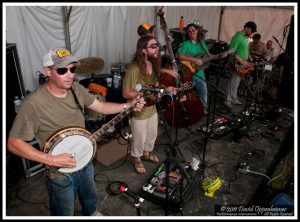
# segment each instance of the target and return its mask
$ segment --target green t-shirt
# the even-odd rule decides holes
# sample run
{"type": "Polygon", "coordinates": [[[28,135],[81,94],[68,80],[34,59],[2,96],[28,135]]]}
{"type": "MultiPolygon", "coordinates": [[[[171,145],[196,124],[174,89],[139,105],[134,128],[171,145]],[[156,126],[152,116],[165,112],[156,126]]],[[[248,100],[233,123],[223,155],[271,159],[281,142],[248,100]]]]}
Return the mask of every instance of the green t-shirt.
{"type": "MultiPolygon", "coordinates": [[[[141,72],[137,64],[136,63],[132,63],[128,68],[125,75],[123,82],[123,89],[126,89],[124,88],[135,90],[136,84],[140,84],[145,87],[150,85],[153,86],[156,84],[157,80],[155,73],[152,73],[151,75],[141,72]]],[[[138,112],[133,111],[132,114],[133,118],[142,120],[148,118],[152,116],[157,112],[155,104],[150,106],[142,108],[142,111],[138,112]]]]}
{"type": "MultiPolygon", "coordinates": [[[[209,51],[206,45],[204,40],[201,41],[201,45],[198,41],[195,45],[191,40],[185,40],[179,48],[178,51],[181,54],[183,54],[196,57],[199,55],[205,54],[205,53],[209,54],[209,51]]],[[[205,79],[205,77],[203,69],[199,69],[195,75],[194,74],[193,79],[198,79],[200,78],[205,79]]]]}
{"type": "MultiPolygon", "coordinates": [[[[234,49],[236,54],[237,54],[244,60],[248,60],[249,54],[249,44],[248,37],[242,32],[238,32],[232,37],[231,42],[229,46],[229,49],[234,49]]],[[[232,54],[228,59],[230,62],[234,60],[234,54],[232,54]]]]}
{"type": "MultiPolygon", "coordinates": [[[[11,130],[10,131],[9,135],[15,138],[25,141],[30,141],[36,139],[42,149],[47,139],[56,131],[62,128],[72,126],[85,127],[84,117],[81,111],[78,107],[70,90],[68,90],[66,98],[57,98],[47,91],[46,84],[41,86],[37,90],[26,96],[15,119],[11,130]]],[[[72,86],[80,104],[82,107],[91,105],[95,98],[89,91],[77,82],[74,82],[72,86]]]]}

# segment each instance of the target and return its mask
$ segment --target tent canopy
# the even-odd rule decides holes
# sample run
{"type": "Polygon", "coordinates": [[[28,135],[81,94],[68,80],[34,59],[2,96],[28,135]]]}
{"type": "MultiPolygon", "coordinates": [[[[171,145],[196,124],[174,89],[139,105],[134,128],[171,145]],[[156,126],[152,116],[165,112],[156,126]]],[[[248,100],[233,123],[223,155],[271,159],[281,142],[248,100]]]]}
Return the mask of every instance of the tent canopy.
{"type": "MultiPolygon", "coordinates": [[[[16,43],[24,82],[25,89],[31,91],[37,88],[39,83],[36,71],[43,71],[43,56],[52,46],[69,47],[75,57],[79,59],[90,57],[98,57],[104,60],[105,64],[100,74],[111,73],[111,64],[118,62],[130,63],[135,50],[138,37],[137,28],[141,23],[146,22],[156,25],[157,38],[161,44],[165,44],[164,34],[160,26],[157,12],[161,5],[147,5],[143,6],[125,5],[96,5],[92,6],[63,4],[58,6],[22,6],[6,5],[4,12],[6,23],[6,43],[16,43]]],[[[206,38],[229,43],[232,36],[238,31],[242,30],[244,25],[248,21],[255,21],[258,27],[258,31],[262,36],[261,40],[265,42],[275,36],[285,48],[290,21],[295,9],[291,6],[266,7],[254,6],[220,6],[186,5],[167,5],[163,9],[168,28],[178,28],[180,16],[184,17],[185,25],[195,20],[199,20],[200,24],[207,30],[206,38]]],[[[279,46],[274,42],[273,46],[280,52],[279,46]]]]}

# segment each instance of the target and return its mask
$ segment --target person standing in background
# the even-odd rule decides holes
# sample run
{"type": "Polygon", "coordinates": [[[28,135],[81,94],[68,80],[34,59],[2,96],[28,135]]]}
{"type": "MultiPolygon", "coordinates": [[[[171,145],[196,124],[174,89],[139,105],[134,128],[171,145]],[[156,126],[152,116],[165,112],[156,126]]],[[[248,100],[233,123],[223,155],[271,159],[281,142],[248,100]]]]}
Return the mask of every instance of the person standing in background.
{"type": "Polygon", "coordinates": [[[267,49],[266,44],[261,41],[261,35],[259,33],[255,33],[252,38],[253,40],[254,41],[250,42],[249,47],[250,55],[252,58],[251,60],[255,60],[254,58],[257,57],[257,59],[261,60],[265,58],[267,55],[267,49]]]}
{"type": "Polygon", "coordinates": [[[233,105],[242,105],[238,98],[237,93],[241,78],[238,74],[236,70],[236,65],[240,65],[247,68],[249,65],[248,61],[249,59],[249,39],[253,33],[257,31],[257,27],[256,23],[252,21],[248,21],[248,22],[244,24],[244,28],[240,31],[235,34],[232,38],[228,49],[234,49],[235,53],[229,56],[228,60],[232,65],[231,73],[231,77],[227,85],[226,90],[225,96],[224,105],[229,108],[233,108],[233,105]]]}
{"type": "Polygon", "coordinates": [[[266,57],[264,58],[269,62],[267,63],[271,64],[275,61],[277,56],[276,55],[275,48],[272,47],[273,43],[272,40],[268,40],[266,45],[267,49],[266,57]]]}

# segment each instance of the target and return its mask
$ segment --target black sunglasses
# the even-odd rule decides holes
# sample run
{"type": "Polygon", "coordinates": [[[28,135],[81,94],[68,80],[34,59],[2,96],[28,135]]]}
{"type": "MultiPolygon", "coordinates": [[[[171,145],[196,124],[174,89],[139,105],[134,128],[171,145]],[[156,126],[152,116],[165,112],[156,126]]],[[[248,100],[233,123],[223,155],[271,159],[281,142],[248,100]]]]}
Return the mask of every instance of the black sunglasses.
{"type": "Polygon", "coordinates": [[[62,75],[66,74],[69,69],[71,73],[75,73],[76,69],[76,66],[74,66],[70,68],[57,68],[56,70],[57,74],[62,75]]]}
{"type": "Polygon", "coordinates": [[[154,49],[158,48],[158,44],[150,44],[152,45],[145,47],[148,48],[154,49]]]}

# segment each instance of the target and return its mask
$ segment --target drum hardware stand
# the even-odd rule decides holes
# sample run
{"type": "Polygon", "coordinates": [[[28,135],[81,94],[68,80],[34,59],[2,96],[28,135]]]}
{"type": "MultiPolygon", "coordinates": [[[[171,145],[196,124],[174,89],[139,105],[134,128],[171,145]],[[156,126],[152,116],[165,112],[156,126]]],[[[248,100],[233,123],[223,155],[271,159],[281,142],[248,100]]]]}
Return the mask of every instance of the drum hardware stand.
{"type": "MultiPolygon", "coordinates": [[[[177,156],[176,149],[178,150],[182,159],[183,160],[184,160],[183,156],[177,145],[173,139],[174,131],[174,106],[173,95],[169,95],[173,98],[171,98],[171,103],[173,111],[172,116],[172,122],[171,131],[170,133],[168,125],[163,115],[162,110],[161,103],[157,102],[159,110],[159,112],[162,117],[162,119],[166,132],[168,138],[170,143],[170,149],[168,149],[167,154],[167,158],[164,163],[166,175],[165,179],[166,195],[165,215],[167,216],[169,211],[169,181],[170,166],[173,160],[174,163],[175,161],[175,166],[179,169],[182,176],[180,179],[180,205],[182,204],[182,185],[183,187],[182,181],[184,176],[187,180],[189,185],[191,183],[190,179],[183,165],[185,164],[180,164],[178,158],[176,158],[177,156]]],[[[179,209],[181,213],[182,207],[180,206],[179,209]]],[[[182,161],[180,162],[184,162],[186,161],[182,161]]]]}

